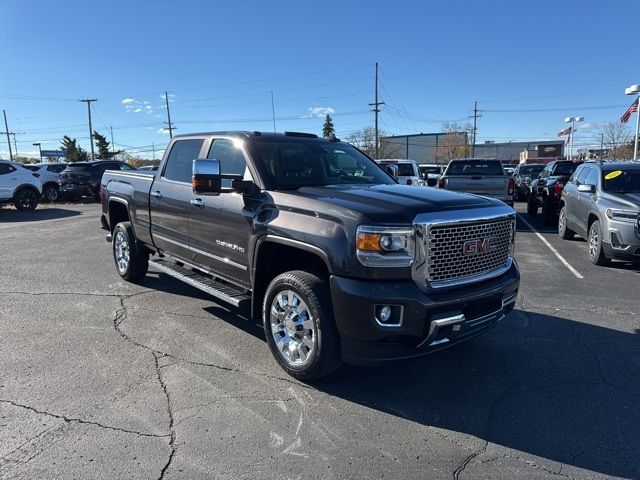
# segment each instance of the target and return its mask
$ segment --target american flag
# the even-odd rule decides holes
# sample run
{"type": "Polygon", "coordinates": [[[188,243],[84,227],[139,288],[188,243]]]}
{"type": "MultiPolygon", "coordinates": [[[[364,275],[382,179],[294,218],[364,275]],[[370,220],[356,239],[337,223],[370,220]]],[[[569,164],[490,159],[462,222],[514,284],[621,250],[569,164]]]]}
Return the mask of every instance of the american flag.
{"type": "Polygon", "coordinates": [[[626,123],[630,120],[631,114],[638,111],[638,99],[636,99],[620,118],[621,123],[626,123]]]}
{"type": "Polygon", "coordinates": [[[571,133],[572,129],[572,127],[569,127],[557,133],[558,138],[559,137],[563,136],[568,135],[571,133]]]}

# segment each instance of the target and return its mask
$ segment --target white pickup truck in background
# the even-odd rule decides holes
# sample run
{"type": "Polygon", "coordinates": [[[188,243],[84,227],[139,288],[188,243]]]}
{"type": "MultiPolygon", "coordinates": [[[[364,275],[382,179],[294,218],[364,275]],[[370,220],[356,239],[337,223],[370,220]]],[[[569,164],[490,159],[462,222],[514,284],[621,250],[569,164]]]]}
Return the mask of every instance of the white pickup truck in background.
{"type": "Polygon", "coordinates": [[[514,201],[515,182],[511,176],[505,174],[500,159],[455,159],[449,163],[444,173],[438,182],[438,188],[461,192],[470,193],[498,199],[513,207],[514,201]]]}

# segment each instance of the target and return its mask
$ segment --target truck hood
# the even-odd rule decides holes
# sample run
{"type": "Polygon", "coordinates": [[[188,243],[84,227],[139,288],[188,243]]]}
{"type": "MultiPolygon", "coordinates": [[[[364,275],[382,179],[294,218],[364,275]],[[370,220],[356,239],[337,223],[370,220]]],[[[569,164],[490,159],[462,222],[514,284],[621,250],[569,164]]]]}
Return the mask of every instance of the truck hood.
{"type": "Polygon", "coordinates": [[[640,193],[611,193],[603,192],[601,198],[606,200],[612,203],[614,208],[621,208],[629,210],[640,210],[640,193]]]}
{"type": "Polygon", "coordinates": [[[353,185],[345,186],[303,187],[295,191],[288,192],[276,201],[280,206],[306,210],[332,216],[365,217],[376,223],[405,224],[411,223],[418,214],[464,209],[483,208],[504,204],[499,201],[479,196],[432,188],[401,185],[353,185]]]}

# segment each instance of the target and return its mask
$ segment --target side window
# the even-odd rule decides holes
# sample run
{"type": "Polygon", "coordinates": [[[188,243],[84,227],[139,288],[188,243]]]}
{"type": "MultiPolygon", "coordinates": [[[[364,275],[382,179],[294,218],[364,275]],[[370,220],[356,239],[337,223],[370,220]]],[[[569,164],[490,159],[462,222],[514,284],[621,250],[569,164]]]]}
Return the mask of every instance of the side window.
{"type": "Polygon", "coordinates": [[[598,170],[599,169],[591,167],[593,168],[589,168],[589,173],[586,178],[584,182],[585,184],[597,186],[598,184],[598,170]]]}
{"type": "MultiPolygon", "coordinates": [[[[232,140],[226,139],[214,139],[209,151],[207,158],[219,160],[220,164],[221,174],[225,174],[244,175],[246,180],[249,175],[245,159],[240,148],[237,147],[232,140]]],[[[232,180],[222,179],[222,187],[227,188],[231,187],[232,180]]]]}
{"type": "Polygon", "coordinates": [[[176,141],[172,147],[163,170],[162,176],[167,179],[191,184],[193,160],[198,158],[204,141],[203,139],[186,139],[176,141]]]}
{"type": "Polygon", "coordinates": [[[0,164],[0,175],[3,175],[11,173],[15,171],[17,169],[16,168],[9,164],[0,164]]]}
{"type": "Polygon", "coordinates": [[[584,166],[577,172],[577,174],[576,181],[575,182],[577,186],[578,186],[585,183],[585,180],[591,169],[591,168],[584,166]]]}
{"type": "Polygon", "coordinates": [[[550,172],[553,167],[553,164],[548,164],[543,170],[540,175],[541,178],[546,178],[548,177],[550,172]]]}
{"type": "Polygon", "coordinates": [[[584,167],[583,166],[579,166],[574,172],[571,177],[570,176],[569,182],[578,185],[577,180],[577,179],[584,167]]]}
{"type": "Polygon", "coordinates": [[[134,168],[128,164],[124,163],[120,163],[122,164],[118,164],[120,170],[128,171],[135,170],[135,168],[134,168]]]}

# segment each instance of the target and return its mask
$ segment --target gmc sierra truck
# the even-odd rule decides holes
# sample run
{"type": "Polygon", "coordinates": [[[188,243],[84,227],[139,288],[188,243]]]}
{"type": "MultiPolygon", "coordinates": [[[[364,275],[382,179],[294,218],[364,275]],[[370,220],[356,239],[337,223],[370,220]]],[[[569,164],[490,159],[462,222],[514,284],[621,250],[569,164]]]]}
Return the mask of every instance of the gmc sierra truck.
{"type": "Polygon", "coordinates": [[[350,144],[301,133],[223,132],[177,136],[170,142],[156,173],[106,171],[101,181],[102,227],[107,230],[117,271],[125,281],[141,280],[150,265],[231,305],[248,309],[253,319],[263,324],[268,345],[278,364],[293,377],[307,381],[333,372],[344,362],[364,364],[421,356],[487,331],[513,309],[519,288],[519,272],[513,257],[515,234],[515,211],[498,200],[446,191],[399,185],[394,178],[395,169],[382,167],[350,144]]]}

